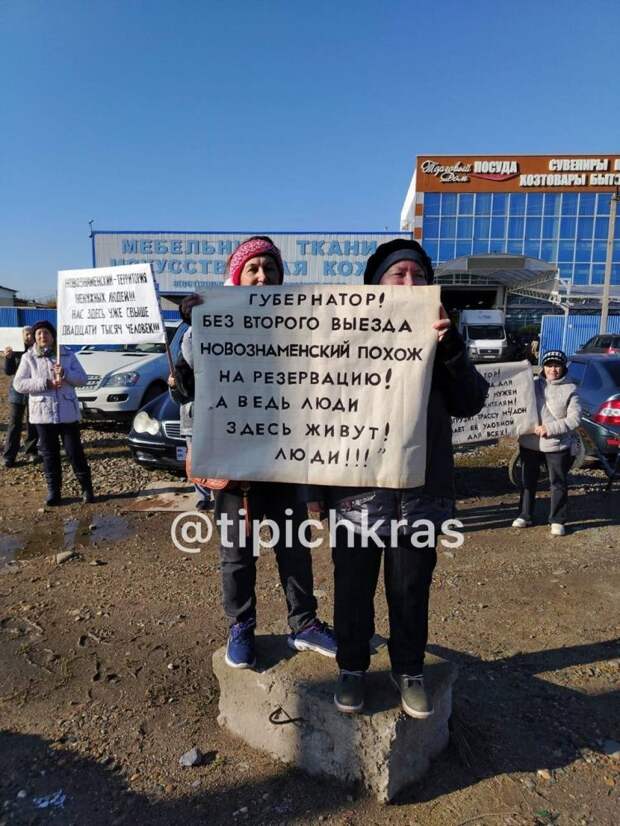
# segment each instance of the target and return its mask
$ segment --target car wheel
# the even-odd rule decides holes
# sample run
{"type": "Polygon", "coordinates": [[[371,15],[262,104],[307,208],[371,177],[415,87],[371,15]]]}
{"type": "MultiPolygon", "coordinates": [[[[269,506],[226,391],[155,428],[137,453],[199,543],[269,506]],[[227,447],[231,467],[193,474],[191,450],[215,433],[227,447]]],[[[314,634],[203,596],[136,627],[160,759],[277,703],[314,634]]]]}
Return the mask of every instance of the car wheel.
{"type": "Polygon", "coordinates": [[[163,382],[155,382],[149,386],[145,392],[141,402],[141,407],[143,407],[157,397],[166,391],[167,387],[163,382]]]}

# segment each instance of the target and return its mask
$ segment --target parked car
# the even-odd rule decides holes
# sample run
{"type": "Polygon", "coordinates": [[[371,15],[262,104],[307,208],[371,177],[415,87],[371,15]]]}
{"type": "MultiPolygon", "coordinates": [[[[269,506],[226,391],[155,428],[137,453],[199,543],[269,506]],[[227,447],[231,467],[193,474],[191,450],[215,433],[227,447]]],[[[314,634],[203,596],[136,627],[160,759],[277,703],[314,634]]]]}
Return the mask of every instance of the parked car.
{"type": "MultiPolygon", "coordinates": [[[[164,343],[121,345],[115,347],[86,346],[75,354],[89,376],[87,384],[77,389],[77,396],[84,419],[130,419],[142,407],[167,390],[167,378],[169,374],[169,365],[164,343]]],[[[173,361],[177,358],[182,336],[187,328],[185,323],[166,324],[169,343],[173,361]]]]}
{"type": "Polygon", "coordinates": [[[184,474],[185,470],[186,445],[185,438],[180,435],[180,407],[171,397],[167,391],[151,401],[135,415],[128,438],[128,444],[135,461],[143,467],[164,469],[184,474]]]}
{"type": "Polygon", "coordinates": [[[593,354],[575,354],[568,363],[568,375],[577,385],[582,408],[582,429],[585,433],[586,451],[591,455],[602,455],[610,465],[615,463],[620,445],[620,356],[593,354]]]}
{"type": "Polygon", "coordinates": [[[603,353],[611,355],[620,354],[620,335],[605,334],[594,336],[589,339],[577,352],[578,354],[593,353],[603,353]]]}

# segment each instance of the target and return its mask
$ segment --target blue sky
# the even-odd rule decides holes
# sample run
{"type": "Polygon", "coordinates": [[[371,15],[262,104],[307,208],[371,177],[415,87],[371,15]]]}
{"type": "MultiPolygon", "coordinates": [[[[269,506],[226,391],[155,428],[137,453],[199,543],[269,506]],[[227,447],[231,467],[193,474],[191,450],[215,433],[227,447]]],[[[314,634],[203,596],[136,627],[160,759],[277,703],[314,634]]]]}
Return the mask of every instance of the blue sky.
{"type": "Polygon", "coordinates": [[[395,230],[417,153],[611,153],[619,151],[618,6],[613,0],[546,2],[413,2],[238,0],[234,2],[187,0],[0,0],[0,76],[2,80],[0,147],[0,224],[2,236],[0,283],[30,296],[54,293],[57,269],[90,266],[89,218],[98,229],[293,230],[395,230]]]}

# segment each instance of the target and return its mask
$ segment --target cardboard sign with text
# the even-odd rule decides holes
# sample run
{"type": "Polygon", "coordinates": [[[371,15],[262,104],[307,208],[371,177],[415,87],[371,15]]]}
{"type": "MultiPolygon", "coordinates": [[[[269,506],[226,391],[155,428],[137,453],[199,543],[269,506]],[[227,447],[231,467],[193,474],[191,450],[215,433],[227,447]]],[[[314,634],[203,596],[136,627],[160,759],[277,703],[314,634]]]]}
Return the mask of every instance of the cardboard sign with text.
{"type": "Polygon", "coordinates": [[[452,419],[453,445],[459,445],[496,439],[506,436],[517,436],[531,432],[538,423],[532,369],[528,360],[518,362],[475,365],[490,386],[486,402],[480,413],[469,419],[452,419]]]}
{"type": "Polygon", "coordinates": [[[4,350],[7,347],[11,347],[14,352],[19,353],[24,352],[25,348],[22,331],[23,327],[0,327],[0,349],[4,350]]]}
{"type": "Polygon", "coordinates": [[[436,343],[433,322],[439,318],[439,287],[282,286],[256,289],[248,287],[210,289],[203,305],[194,308],[192,319],[193,351],[196,389],[194,410],[192,471],[195,476],[243,480],[355,486],[412,487],[425,483],[427,409],[436,343]]]}
{"type": "Polygon", "coordinates": [[[115,267],[58,271],[58,340],[67,345],[163,343],[166,337],[150,263],[115,267]]]}

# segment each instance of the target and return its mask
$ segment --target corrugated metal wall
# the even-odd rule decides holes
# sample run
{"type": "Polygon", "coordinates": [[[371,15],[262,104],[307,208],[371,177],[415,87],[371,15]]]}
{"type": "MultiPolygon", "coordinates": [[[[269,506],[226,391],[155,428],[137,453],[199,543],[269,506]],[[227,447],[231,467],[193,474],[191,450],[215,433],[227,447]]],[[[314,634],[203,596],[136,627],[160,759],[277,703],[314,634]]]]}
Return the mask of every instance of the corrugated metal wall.
{"type": "MultiPolygon", "coordinates": [[[[600,315],[588,315],[570,314],[566,317],[562,315],[544,315],[542,321],[540,347],[540,355],[551,349],[563,349],[568,355],[572,355],[593,336],[597,335],[599,331],[600,315]]],[[[607,332],[620,334],[620,315],[608,316],[607,332]]]]}

